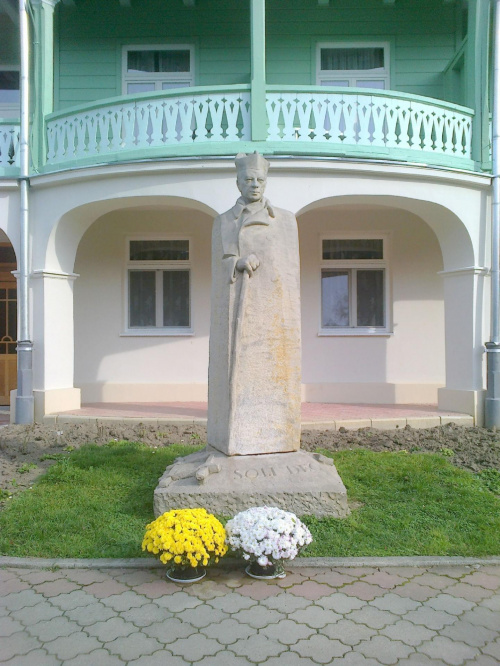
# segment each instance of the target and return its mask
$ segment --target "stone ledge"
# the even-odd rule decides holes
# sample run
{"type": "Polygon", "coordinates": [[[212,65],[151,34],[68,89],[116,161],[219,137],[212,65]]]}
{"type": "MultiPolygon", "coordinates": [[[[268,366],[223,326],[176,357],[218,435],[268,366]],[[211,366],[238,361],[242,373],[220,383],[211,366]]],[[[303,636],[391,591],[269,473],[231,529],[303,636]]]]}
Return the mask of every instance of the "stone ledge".
{"type": "MultiPolygon", "coordinates": [[[[301,556],[285,563],[287,568],[316,568],[401,567],[417,567],[453,566],[460,567],[466,566],[476,569],[483,566],[500,566],[500,556],[494,556],[479,558],[456,556],[391,556],[383,557],[371,556],[343,557],[313,557],[301,556]]],[[[118,559],[108,558],[83,559],[75,558],[49,558],[0,556],[0,569],[16,568],[21,569],[48,569],[52,568],[71,569],[164,569],[165,565],[158,560],[151,557],[118,559]]],[[[240,568],[243,561],[235,558],[225,557],[217,564],[217,568],[240,568]]]]}

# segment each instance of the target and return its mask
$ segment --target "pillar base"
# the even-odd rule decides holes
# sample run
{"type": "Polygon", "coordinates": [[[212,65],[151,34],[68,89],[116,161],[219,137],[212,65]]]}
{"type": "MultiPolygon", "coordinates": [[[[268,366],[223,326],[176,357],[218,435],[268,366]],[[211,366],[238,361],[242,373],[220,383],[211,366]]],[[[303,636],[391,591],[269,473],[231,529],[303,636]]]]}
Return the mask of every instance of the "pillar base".
{"type": "Polygon", "coordinates": [[[484,422],[484,400],[486,392],[483,390],[467,390],[440,388],[438,391],[438,409],[445,411],[452,411],[461,413],[470,414],[474,419],[475,426],[482,426],[484,422]]]}
{"type": "Polygon", "coordinates": [[[45,415],[67,411],[81,408],[81,392],[79,388],[70,388],[46,390],[47,391],[33,390],[34,398],[34,413],[35,421],[42,422],[45,415]]]}

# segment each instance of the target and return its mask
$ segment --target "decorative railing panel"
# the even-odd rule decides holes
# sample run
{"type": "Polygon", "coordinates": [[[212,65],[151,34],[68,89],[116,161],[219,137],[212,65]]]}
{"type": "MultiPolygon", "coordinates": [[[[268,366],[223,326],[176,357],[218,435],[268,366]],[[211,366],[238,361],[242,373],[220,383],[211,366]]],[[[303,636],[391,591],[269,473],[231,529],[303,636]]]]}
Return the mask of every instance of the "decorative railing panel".
{"type": "MultiPolygon", "coordinates": [[[[185,156],[235,154],[240,149],[234,144],[242,143],[242,149],[302,155],[338,155],[420,162],[468,169],[475,167],[470,154],[474,110],[437,100],[397,92],[315,87],[268,86],[265,109],[252,109],[260,122],[263,112],[267,113],[268,132],[266,141],[252,143],[250,85],[234,86],[184,89],[115,98],[52,114],[46,118],[46,137],[47,153],[45,169],[50,170],[71,166],[168,156],[185,156]]],[[[0,160],[13,160],[17,150],[17,134],[9,134],[0,124],[0,160]]]]}
{"type": "Polygon", "coordinates": [[[340,90],[333,92],[323,89],[295,90],[273,87],[268,91],[266,104],[269,123],[268,140],[274,142],[296,142],[313,146],[322,143],[337,146],[383,149],[400,149],[456,158],[471,158],[472,111],[463,107],[391,92],[363,92],[352,90],[340,90]]]}
{"type": "Polygon", "coordinates": [[[110,155],[122,152],[147,151],[151,149],[250,140],[250,93],[242,87],[231,86],[226,89],[220,87],[216,90],[194,89],[179,93],[164,92],[132,99],[127,97],[107,103],[97,104],[75,112],[52,114],[47,123],[47,159],[49,163],[60,163],[77,161],[87,158],[110,155]]]}
{"type": "Polygon", "coordinates": [[[6,122],[0,121],[0,168],[19,167],[19,140],[20,128],[19,123],[6,122]]]}

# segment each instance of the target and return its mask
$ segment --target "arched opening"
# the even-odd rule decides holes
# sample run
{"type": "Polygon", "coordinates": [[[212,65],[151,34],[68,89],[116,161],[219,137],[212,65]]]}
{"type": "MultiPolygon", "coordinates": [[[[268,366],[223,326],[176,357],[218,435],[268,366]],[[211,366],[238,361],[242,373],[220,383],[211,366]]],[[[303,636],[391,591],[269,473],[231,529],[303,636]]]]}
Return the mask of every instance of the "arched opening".
{"type": "MultiPolygon", "coordinates": [[[[480,305],[483,274],[475,278],[484,261],[481,237],[475,237],[470,216],[462,218],[441,203],[387,193],[363,195],[359,194],[321,197],[326,188],[308,189],[309,202],[302,197],[302,206],[285,202],[284,207],[297,211],[301,244],[303,368],[303,400],[307,402],[329,402],[385,404],[440,404],[453,411],[474,412],[464,400],[481,392],[481,330],[480,305]],[[389,252],[380,258],[384,265],[367,267],[379,271],[374,280],[355,283],[359,293],[362,286],[367,295],[361,306],[366,306],[373,294],[383,293],[384,305],[377,308],[372,331],[363,330],[363,316],[350,322],[351,331],[333,331],[331,322],[322,320],[322,269],[334,270],[322,253],[322,240],[351,239],[355,230],[358,241],[383,237],[389,252]],[[383,328],[379,321],[381,311],[384,315],[383,328]]],[[[211,223],[215,212],[203,203],[180,197],[154,196],[118,198],[81,205],[62,216],[47,238],[45,269],[37,283],[45,308],[43,321],[57,322],[58,326],[47,326],[34,337],[39,349],[45,347],[43,371],[37,384],[48,395],[53,412],[76,407],[61,407],[63,391],[75,404],[81,390],[83,403],[202,401],[206,400],[210,306],[211,223]],[[130,253],[132,239],[144,244],[161,239],[188,242],[189,255],[177,269],[189,272],[189,319],[177,321],[177,327],[190,330],[160,330],[168,327],[162,299],[175,258],[162,257],[165,265],[156,265],[154,257],[143,256],[139,265],[130,253]],[[131,271],[151,272],[135,291],[152,299],[148,312],[139,312],[131,319],[131,271]]],[[[344,282],[354,284],[362,266],[342,266],[344,282]]],[[[352,308],[359,304],[349,295],[352,308]]]]}
{"type": "Polygon", "coordinates": [[[74,283],[75,360],[75,386],[82,390],[82,403],[111,402],[153,402],[206,399],[210,310],[210,269],[212,216],[193,207],[182,207],[166,201],[161,205],[151,206],[140,205],[112,211],[100,217],[85,231],[77,249],[74,271],[78,276],[74,283]]]}
{"type": "Polygon", "coordinates": [[[395,202],[393,206],[355,197],[341,197],[336,200],[322,201],[310,206],[298,215],[301,255],[302,307],[302,357],[303,397],[306,402],[393,404],[438,404],[438,390],[446,383],[445,352],[445,300],[442,276],[443,266],[442,249],[435,232],[423,217],[402,208],[395,202]]]}

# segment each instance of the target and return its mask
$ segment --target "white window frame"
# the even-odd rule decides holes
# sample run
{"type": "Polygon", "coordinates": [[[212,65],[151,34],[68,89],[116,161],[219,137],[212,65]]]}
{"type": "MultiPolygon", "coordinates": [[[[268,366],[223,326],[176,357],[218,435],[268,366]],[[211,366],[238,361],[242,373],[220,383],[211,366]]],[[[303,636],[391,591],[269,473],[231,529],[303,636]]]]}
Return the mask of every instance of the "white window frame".
{"type": "MultiPolygon", "coordinates": [[[[349,81],[349,87],[355,87],[356,79],[362,78],[366,80],[384,80],[384,90],[390,89],[390,43],[386,41],[376,42],[377,41],[363,42],[344,42],[318,42],[316,49],[316,85],[324,85],[323,82],[333,78],[347,80],[349,81]],[[339,49],[358,48],[384,48],[384,68],[383,72],[370,72],[370,70],[321,70],[321,50],[325,48],[339,49]]],[[[365,89],[370,90],[370,88],[365,89]]]]}
{"type": "Polygon", "coordinates": [[[195,78],[195,49],[193,44],[162,44],[158,45],[144,44],[130,44],[122,46],[122,91],[124,95],[139,93],[128,93],[127,88],[129,83],[154,83],[156,92],[163,90],[163,83],[176,82],[186,82],[185,87],[193,87],[195,78]],[[128,51],[146,51],[148,50],[158,50],[162,51],[171,50],[175,51],[182,50],[189,50],[190,54],[190,72],[171,72],[129,73],[127,70],[128,51]]]}
{"type": "Polygon", "coordinates": [[[128,235],[125,240],[125,257],[123,277],[123,310],[124,316],[122,336],[190,336],[194,334],[193,327],[192,296],[192,257],[193,245],[191,237],[185,235],[153,234],[128,235]],[[160,323],[163,319],[163,283],[162,276],[165,271],[182,270],[189,270],[189,326],[184,327],[166,327],[162,325],[151,327],[130,327],[129,274],[131,270],[156,271],[156,321],[160,323]],[[130,241],[163,241],[165,240],[178,240],[187,241],[189,245],[189,260],[161,260],[139,261],[130,259],[130,241]]]}
{"type": "MultiPolygon", "coordinates": [[[[0,118],[19,118],[20,114],[20,102],[16,103],[0,102],[0,118]]],[[[0,71],[15,71],[19,72],[20,77],[20,65],[8,65],[0,64],[0,71]]]]}
{"type": "Polygon", "coordinates": [[[320,265],[318,290],[319,294],[319,336],[385,336],[392,335],[392,309],[390,259],[391,234],[387,232],[369,232],[356,231],[352,232],[337,232],[320,235],[319,260],[320,265]],[[384,326],[380,327],[355,326],[339,327],[323,327],[322,298],[322,275],[325,270],[348,270],[350,283],[350,312],[352,317],[356,311],[356,284],[352,277],[354,270],[380,269],[384,271],[384,326]],[[323,240],[348,240],[355,239],[383,240],[383,259],[329,260],[323,259],[323,240]]]}

